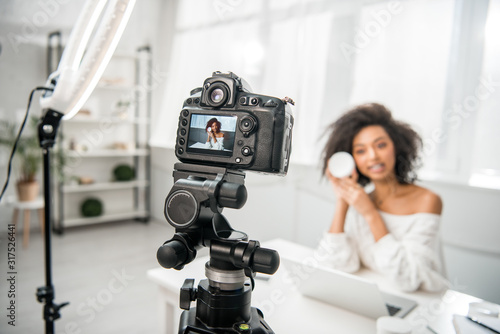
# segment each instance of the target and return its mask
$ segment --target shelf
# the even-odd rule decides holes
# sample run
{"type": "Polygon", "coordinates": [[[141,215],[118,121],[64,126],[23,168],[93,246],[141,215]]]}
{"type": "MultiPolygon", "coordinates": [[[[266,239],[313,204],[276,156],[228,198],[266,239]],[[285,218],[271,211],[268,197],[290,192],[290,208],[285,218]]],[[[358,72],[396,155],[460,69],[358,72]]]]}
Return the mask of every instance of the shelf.
{"type": "Polygon", "coordinates": [[[138,218],[148,218],[148,212],[145,210],[139,210],[135,211],[132,211],[120,213],[112,214],[105,214],[97,217],[93,217],[67,218],[64,219],[64,223],[65,227],[81,225],[94,224],[105,222],[117,221],[122,220],[138,218]]]}
{"type": "Polygon", "coordinates": [[[77,193],[91,191],[107,191],[125,189],[130,189],[134,188],[147,187],[150,183],[146,180],[134,180],[132,181],[127,181],[105,182],[97,183],[85,185],[63,185],[61,190],[65,193],[77,193]]]}
{"type": "Polygon", "coordinates": [[[136,219],[148,222],[151,210],[150,190],[151,182],[151,172],[150,149],[148,145],[152,124],[151,117],[152,95],[150,89],[143,89],[151,83],[152,59],[149,46],[139,47],[134,54],[114,54],[104,73],[84,108],[89,110],[80,112],[77,116],[62,123],[59,148],[69,160],[68,169],[63,169],[63,175],[58,179],[57,224],[56,228],[62,233],[65,227],[136,219]],[[81,216],[80,199],[96,196],[106,210],[102,216],[86,218],[81,216]],[[138,177],[130,181],[112,181],[111,167],[124,163],[129,164],[138,177]],[[63,183],[71,174],[77,177],[86,177],[95,181],[91,184],[77,184],[73,182],[63,183]]]}
{"type": "Polygon", "coordinates": [[[103,149],[104,150],[86,151],[83,152],[79,151],[73,151],[69,150],[67,153],[69,157],[116,157],[139,156],[147,156],[149,153],[148,149],[121,150],[103,149]]]}

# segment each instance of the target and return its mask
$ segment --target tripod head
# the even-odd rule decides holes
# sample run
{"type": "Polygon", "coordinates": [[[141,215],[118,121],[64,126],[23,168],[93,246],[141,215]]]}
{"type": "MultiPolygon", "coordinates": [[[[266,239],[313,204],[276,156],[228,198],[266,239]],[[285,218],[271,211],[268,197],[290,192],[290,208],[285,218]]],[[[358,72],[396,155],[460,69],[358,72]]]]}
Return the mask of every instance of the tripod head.
{"type": "Polygon", "coordinates": [[[198,249],[202,247],[210,247],[211,262],[213,266],[225,270],[243,269],[248,277],[253,277],[256,272],[273,274],[279,266],[279,255],[274,251],[261,248],[257,241],[248,242],[248,236],[243,232],[235,231],[221,213],[223,208],[227,207],[239,209],[246,203],[247,195],[244,180],[245,175],[242,171],[229,170],[225,168],[178,163],[174,167],[174,179],[175,183],[166,199],[165,206],[165,216],[167,220],[176,230],[174,236],[160,247],[157,253],[157,258],[162,267],[180,270],[187,264],[194,260],[198,249]]]}
{"type": "Polygon", "coordinates": [[[244,184],[244,172],[225,169],[227,168],[177,163],[174,167],[174,184],[165,201],[165,218],[176,230],[175,235],[158,249],[157,258],[161,266],[179,270],[196,258],[197,250],[203,247],[210,247],[210,258],[205,267],[205,273],[208,280],[202,280],[196,290],[193,279],[187,279],[181,289],[180,307],[186,310],[181,319],[181,333],[187,333],[195,328],[215,333],[223,327],[224,331],[237,325],[253,326],[254,330],[262,326],[262,314],[251,306],[251,291],[254,287],[254,278],[256,273],[274,274],[279,266],[279,254],[274,250],[261,248],[258,241],[248,241],[248,236],[243,232],[235,231],[221,213],[224,207],[240,208],[246,203],[247,193],[244,184]],[[197,300],[197,307],[190,310],[190,303],[197,300]],[[251,287],[245,283],[247,277],[251,280],[251,287]]]}

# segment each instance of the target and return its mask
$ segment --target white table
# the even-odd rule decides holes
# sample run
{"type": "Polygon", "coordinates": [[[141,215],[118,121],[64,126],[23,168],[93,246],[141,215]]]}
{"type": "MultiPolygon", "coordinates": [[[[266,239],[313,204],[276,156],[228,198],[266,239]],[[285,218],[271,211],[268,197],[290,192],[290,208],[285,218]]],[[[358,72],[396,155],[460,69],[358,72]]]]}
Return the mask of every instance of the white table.
{"type": "Polygon", "coordinates": [[[27,248],[29,243],[30,225],[30,221],[31,219],[30,214],[31,210],[36,210],[38,213],[38,218],[42,235],[44,232],[44,200],[41,196],[32,201],[28,201],[22,202],[11,197],[6,199],[6,204],[14,208],[13,213],[13,217],[12,222],[17,228],[17,224],[19,213],[23,213],[23,247],[27,248]]]}
{"type": "MultiPolygon", "coordinates": [[[[349,334],[358,333],[367,334],[376,332],[375,321],[365,317],[301,295],[283,273],[282,269],[272,276],[259,275],[252,296],[252,305],[262,310],[266,321],[276,333],[344,333],[349,334]]],[[[418,307],[405,317],[413,327],[413,333],[433,333],[426,328],[429,324],[437,333],[455,333],[451,321],[453,314],[467,314],[469,302],[479,300],[474,297],[450,290],[446,292],[437,294],[418,292],[409,294],[396,291],[381,277],[370,271],[365,270],[358,273],[359,275],[376,281],[382,290],[414,299],[419,303],[418,307]]],[[[182,311],[179,307],[179,294],[180,288],[186,278],[196,278],[195,286],[200,279],[204,279],[204,266],[209,257],[201,257],[189,264],[181,271],[169,270],[159,267],[148,271],[148,277],[159,286],[159,315],[161,333],[177,334],[179,317],[182,311]]],[[[264,242],[261,246],[277,250],[281,256],[303,259],[314,255],[314,250],[297,244],[280,239],[264,242]]]]}

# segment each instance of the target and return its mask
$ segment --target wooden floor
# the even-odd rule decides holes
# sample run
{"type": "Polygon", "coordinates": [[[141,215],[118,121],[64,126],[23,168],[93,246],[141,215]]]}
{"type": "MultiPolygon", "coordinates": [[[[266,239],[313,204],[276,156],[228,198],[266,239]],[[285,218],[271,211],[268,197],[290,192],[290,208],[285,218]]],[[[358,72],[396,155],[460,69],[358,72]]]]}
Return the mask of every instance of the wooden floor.
{"type": "MultiPolygon", "coordinates": [[[[146,270],[159,267],[156,258],[157,248],[172,236],[174,230],[164,222],[152,222],[145,224],[133,221],[129,221],[68,229],[63,236],[54,236],[52,240],[53,270],[53,281],[56,293],[55,303],[71,302],[61,310],[62,317],[54,323],[57,334],[96,333],[153,333],[158,333],[157,287],[146,277],[146,270]]],[[[44,244],[36,221],[33,222],[29,248],[23,250],[21,232],[17,234],[15,257],[15,299],[9,297],[9,277],[6,224],[2,224],[0,236],[0,311],[0,333],[33,334],[45,332],[42,316],[43,304],[36,301],[35,293],[38,287],[45,285],[44,253],[44,244]],[[11,300],[15,300],[15,327],[8,325],[9,307],[11,300]]]]}

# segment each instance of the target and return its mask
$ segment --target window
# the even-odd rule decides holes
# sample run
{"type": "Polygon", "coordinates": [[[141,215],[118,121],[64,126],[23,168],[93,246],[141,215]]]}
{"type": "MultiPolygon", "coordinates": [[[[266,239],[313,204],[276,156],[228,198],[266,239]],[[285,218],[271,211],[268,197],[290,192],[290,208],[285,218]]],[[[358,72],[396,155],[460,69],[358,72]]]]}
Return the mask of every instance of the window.
{"type": "Polygon", "coordinates": [[[500,148],[500,131],[497,130],[500,123],[500,65],[498,60],[500,59],[500,41],[497,35],[500,30],[500,1],[490,1],[484,36],[485,44],[482,71],[479,81],[476,93],[480,103],[477,112],[472,160],[472,174],[469,182],[471,185],[495,188],[500,190],[500,154],[498,153],[500,148]]]}
{"type": "Polygon", "coordinates": [[[439,144],[434,141],[435,132],[440,131],[442,111],[444,107],[447,79],[447,75],[453,20],[453,1],[449,0],[428,1],[415,0],[400,2],[384,2],[363,6],[360,16],[359,27],[354,40],[356,49],[353,85],[350,104],[355,105],[372,101],[384,104],[392,111],[394,117],[412,125],[424,140],[423,163],[427,166],[435,164],[439,153],[439,144]]]}

